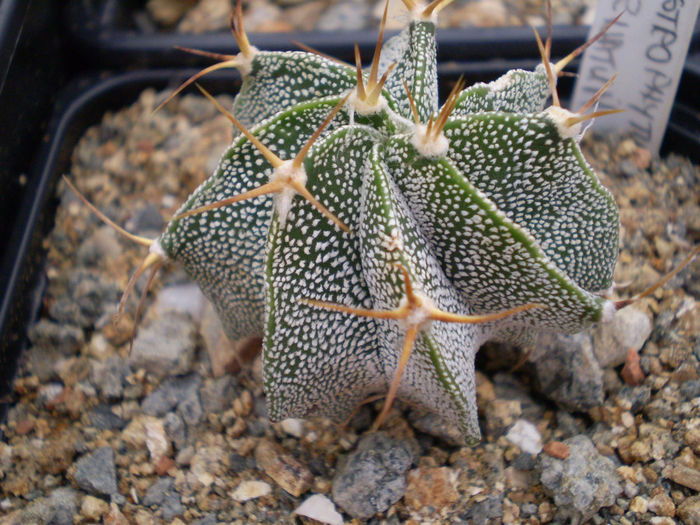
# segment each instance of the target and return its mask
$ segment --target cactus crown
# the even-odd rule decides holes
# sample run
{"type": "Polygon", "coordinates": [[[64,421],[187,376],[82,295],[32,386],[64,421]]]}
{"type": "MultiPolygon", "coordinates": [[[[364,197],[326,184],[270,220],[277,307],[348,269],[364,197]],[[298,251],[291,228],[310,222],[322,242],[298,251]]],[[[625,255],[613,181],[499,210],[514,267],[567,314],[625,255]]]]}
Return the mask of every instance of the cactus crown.
{"type": "Polygon", "coordinates": [[[388,397],[374,427],[382,423],[396,396],[457,422],[467,442],[478,440],[474,369],[475,352],[488,339],[528,344],[537,329],[573,333],[604,319],[629,302],[611,302],[597,293],[610,288],[617,255],[619,222],[617,206],[581,154],[582,121],[605,113],[586,113],[606,86],[578,113],[562,109],[556,91],[556,77],[581,48],[556,64],[549,63],[550,38],[540,45],[543,61],[534,71],[512,70],[493,82],[465,87],[459,80],[442,107],[438,108],[435,19],[448,0],[435,0],[428,6],[405,0],[412,19],[403,32],[382,45],[386,9],[371,67],[363,72],[358,55],[354,67],[313,52],[263,52],[250,45],[241,24],[240,4],[231,21],[240,50],[237,55],[213,55],[223,61],[202,71],[184,85],[217,68],[237,67],[244,78],[231,112],[219,106],[240,133],[222,157],[216,172],[192,193],[157,241],[135,240],[149,246],[149,255],[131,280],[171,259],[180,263],[214,303],[230,339],[263,336],[263,376],[271,419],[321,414],[344,420],[362,400],[379,393],[388,397]]]}

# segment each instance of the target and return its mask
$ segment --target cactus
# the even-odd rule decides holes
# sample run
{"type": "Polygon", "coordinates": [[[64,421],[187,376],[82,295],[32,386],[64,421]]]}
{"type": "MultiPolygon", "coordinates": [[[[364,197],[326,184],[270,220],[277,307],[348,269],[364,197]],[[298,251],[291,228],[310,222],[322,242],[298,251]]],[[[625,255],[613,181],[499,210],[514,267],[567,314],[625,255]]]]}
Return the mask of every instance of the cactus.
{"type": "Polygon", "coordinates": [[[572,333],[612,316],[621,305],[598,294],[610,287],[617,254],[619,222],[617,206],[580,153],[583,121],[604,113],[583,114],[595,100],[575,114],[562,108],[556,94],[556,76],[578,51],[554,65],[549,62],[550,40],[540,46],[544,62],[533,71],[511,71],[493,82],[466,87],[459,81],[442,107],[438,108],[435,27],[442,0],[424,6],[412,0],[403,0],[412,15],[408,28],[382,46],[386,9],[371,67],[363,72],[357,51],[354,67],[311,52],[266,52],[251,46],[243,30],[239,4],[234,32],[240,52],[201,72],[185,84],[216,68],[237,67],[244,82],[228,116],[238,133],[213,175],[192,193],[157,240],[136,239],[151,250],[130,281],[127,292],[140,275],[170,260],[180,263],[213,302],[232,341],[248,336],[263,337],[263,383],[272,420],[321,414],[343,421],[361,403],[375,394],[387,396],[374,428],[381,426],[395,397],[420,405],[457,424],[468,443],[479,439],[475,393],[474,360],[478,348],[489,339],[529,344],[538,329],[572,333]]]}

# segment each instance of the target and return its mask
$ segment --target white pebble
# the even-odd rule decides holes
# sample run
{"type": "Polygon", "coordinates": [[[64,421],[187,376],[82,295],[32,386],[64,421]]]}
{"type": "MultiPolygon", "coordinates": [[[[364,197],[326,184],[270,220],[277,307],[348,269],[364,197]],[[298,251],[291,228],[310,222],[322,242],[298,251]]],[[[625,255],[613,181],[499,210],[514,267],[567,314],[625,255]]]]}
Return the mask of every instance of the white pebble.
{"type": "Polygon", "coordinates": [[[341,514],[337,512],[335,506],[332,501],[325,496],[320,494],[314,494],[308,498],[295,510],[293,514],[306,517],[317,521],[323,523],[331,525],[342,525],[344,522],[341,514]]]}
{"type": "Polygon", "coordinates": [[[506,435],[506,438],[512,443],[518,446],[523,451],[534,455],[538,454],[542,449],[542,442],[540,433],[532,423],[523,419],[519,419],[511,428],[506,435]]]}
{"type": "Polygon", "coordinates": [[[242,503],[249,500],[265,496],[271,493],[271,488],[269,484],[261,481],[242,481],[237,488],[232,492],[231,497],[236,501],[242,503]]]}

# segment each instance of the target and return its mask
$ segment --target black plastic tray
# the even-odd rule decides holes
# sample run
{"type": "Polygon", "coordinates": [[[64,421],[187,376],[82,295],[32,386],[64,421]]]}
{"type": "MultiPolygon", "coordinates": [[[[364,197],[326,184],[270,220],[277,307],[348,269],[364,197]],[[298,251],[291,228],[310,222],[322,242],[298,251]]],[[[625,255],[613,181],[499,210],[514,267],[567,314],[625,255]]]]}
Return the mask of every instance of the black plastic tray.
{"type": "MultiPolygon", "coordinates": [[[[148,70],[125,73],[106,77],[93,77],[73,82],[62,94],[51,122],[47,139],[40,149],[29,177],[30,191],[25,192],[19,206],[18,220],[9,245],[0,262],[0,290],[4,290],[0,305],[0,421],[3,421],[3,411],[21,353],[26,345],[26,330],[38,312],[44,283],[42,242],[52,227],[57,203],[54,194],[56,182],[61,174],[69,171],[70,155],[80,137],[89,126],[99,121],[105,111],[131,104],[145,88],[152,87],[159,89],[177,85],[196,70],[173,70],[148,70]]],[[[700,163],[700,111],[696,95],[700,81],[700,67],[691,64],[685,71],[664,144],[664,151],[674,151],[688,156],[700,163]]],[[[538,64],[536,60],[526,61],[492,61],[485,63],[446,63],[439,67],[444,97],[454,81],[462,74],[469,83],[491,80],[513,67],[532,68],[538,64]]],[[[206,77],[204,84],[214,93],[235,94],[240,84],[240,79],[235,72],[220,71],[206,77]]],[[[571,79],[563,77],[559,92],[566,98],[571,89],[571,79]]]]}

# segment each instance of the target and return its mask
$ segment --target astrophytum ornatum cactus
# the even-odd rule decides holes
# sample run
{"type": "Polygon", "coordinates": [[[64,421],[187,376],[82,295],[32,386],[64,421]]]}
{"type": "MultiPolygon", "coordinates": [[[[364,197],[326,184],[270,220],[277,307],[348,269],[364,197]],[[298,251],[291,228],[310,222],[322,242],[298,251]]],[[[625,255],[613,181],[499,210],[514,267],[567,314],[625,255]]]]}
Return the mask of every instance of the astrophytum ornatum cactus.
{"type": "Polygon", "coordinates": [[[310,52],[265,52],[250,45],[239,24],[234,32],[241,52],[206,70],[236,66],[244,79],[229,116],[239,133],[214,172],[188,199],[151,248],[151,253],[137,273],[169,259],[180,263],[213,302],[231,339],[262,336],[264,385],[271,419],[323,414],[342,421],[362,402],[376,394],[388,396],[378,426],[396,397],[428,409],[457,424],[468,441],[478,440],[474,363],[476,350],[487,340],[503,340],[527,345],[538,330],[573,333],[611,316],[619,305],[596,294],[611,286],[618,241],[618,209],[583,157],[579,145],[582,122],[591,117],[560,108],[553,85],[566,60],[550,65],[548,46],[542,46],[544,63],[532,71],[513,70],[491,83],[464,88],[459,82],[442,108],[438,108],[435,27],[441,0],[427,6],[405,0],[411,18],[407,28],[377,51],[368,72],[310,52]]]}

